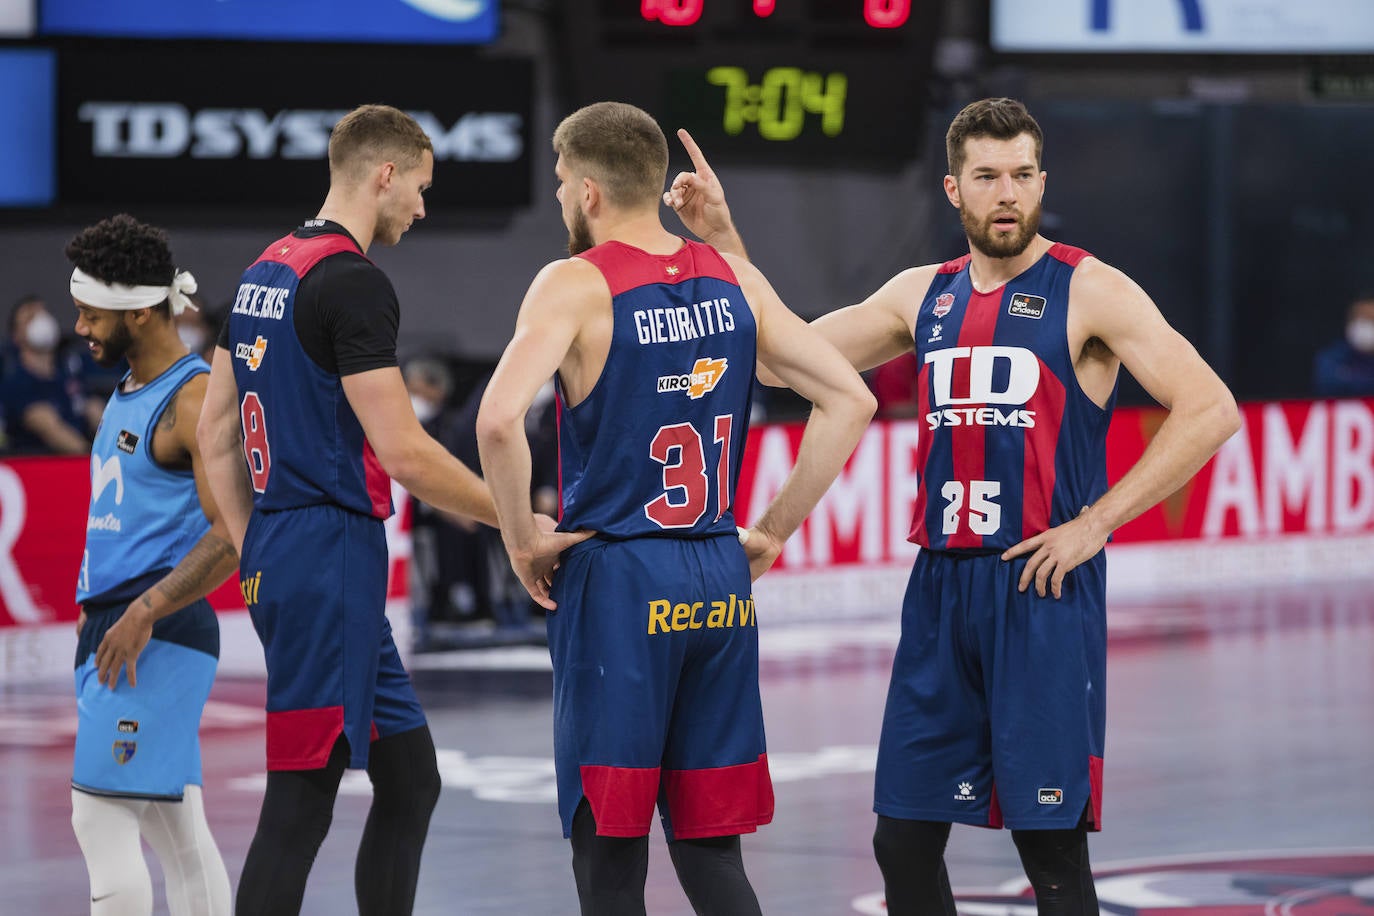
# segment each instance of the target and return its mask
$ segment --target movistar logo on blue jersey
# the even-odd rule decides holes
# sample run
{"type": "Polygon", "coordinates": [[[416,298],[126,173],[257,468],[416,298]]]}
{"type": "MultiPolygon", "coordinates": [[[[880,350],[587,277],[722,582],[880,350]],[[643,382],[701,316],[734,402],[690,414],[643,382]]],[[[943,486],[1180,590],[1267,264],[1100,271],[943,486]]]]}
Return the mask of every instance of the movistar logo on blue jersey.
{"type": "Polygon", "coordinates": [[[93,453],[91,459],[91,480],[92,504],[99,501],[105,489],[111,484],[115,484],[115,501],[116,505],[122,504],[124,493],[124,484],[119,455],[112,455],[103,461],[99,456],[93,453]]]}

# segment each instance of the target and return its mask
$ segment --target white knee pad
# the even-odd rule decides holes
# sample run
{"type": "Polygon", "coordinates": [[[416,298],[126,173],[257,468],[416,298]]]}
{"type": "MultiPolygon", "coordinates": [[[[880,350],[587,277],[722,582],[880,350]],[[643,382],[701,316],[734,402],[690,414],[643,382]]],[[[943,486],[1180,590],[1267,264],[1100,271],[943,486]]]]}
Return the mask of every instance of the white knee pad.
{"type": "Polygon", "coordinates": [[[140,840],[139,814],[146,801],[106,798],[74,790],[72,794],[72,824],[88,868],[92,916],[150,916],[152,909],[152,887],[140,840]]]}

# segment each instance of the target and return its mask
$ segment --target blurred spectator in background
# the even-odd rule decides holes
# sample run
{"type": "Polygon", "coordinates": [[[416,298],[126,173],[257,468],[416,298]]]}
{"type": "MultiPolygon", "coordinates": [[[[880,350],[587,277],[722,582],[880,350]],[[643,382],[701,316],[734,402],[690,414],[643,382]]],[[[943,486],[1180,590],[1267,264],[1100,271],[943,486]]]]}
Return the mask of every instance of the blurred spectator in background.
{"type": "Polygon", "coordinates": [[[10,313],[4,373],[0,381],[0,412],[4,416],[8,451],[15,453],[44,453],[81,454],[89,452],[91,435],[98,423],[100,405],[88,405],[84,390],[80,356],[70,352],[64,354],[61,349],[61,326],[40,297],[26,295],[15,303],[10,313]]]}
{"type": "MultiPolygon", "coordinates": [[[[510,566],[498,530],[442,512],[412,498],[412,623],[415,636],[414,651],[432,651],[456,648],[541,641],[545,638],[542,617],[510,566]]],[[[412,358],[404,364],[403,373],[415,412],[428,432],[461,461],[477,464],[476,414],[489,377],[488,370],[455,405],[453,372],[446,361],[433,356],[412,358]]],[[[532,501],[536,511],[551,515],[557,514],[557,451],[554,389],[551,379],[528,414],[532,463],[532,501]]]]}
{"type": "Polygon", "coordinates": [[[174,320],[178,336],[182,343],[190,352],[198,354],[209,362],[212,358],[220,326],[224,312],[212,313],[200,295],[193,294],[189,297],[196,308],[183,310],[174,320]]]}
{"type": "MultiPolygon", "coordinates": [[[[486,593],[486,562],[480,534],[481,524],[430,506],[411,496],[412,557],[410,590],[412,605],[413,651],[425,651],[448,647],[436,634],[435,624],[463,622],[475,618],[485,609],[478,597],[486,593]]],[[[405,361],[402,372],[415,414],[425,430],[451,453],[463,459],[462,432],[451,400],[453,391],[453,374],[443,359],[425,355],[405,361]]],[[[474,449],[472,466],[477,466],[474,449]]]]}
{"type": "Polygon", "coordinates": [[[1374,397],[1374,289],[1356,295],[1349,309],[1344,337],[1321,350],[1313,361],[1313,391],[1317,397],[1374,397]]]}

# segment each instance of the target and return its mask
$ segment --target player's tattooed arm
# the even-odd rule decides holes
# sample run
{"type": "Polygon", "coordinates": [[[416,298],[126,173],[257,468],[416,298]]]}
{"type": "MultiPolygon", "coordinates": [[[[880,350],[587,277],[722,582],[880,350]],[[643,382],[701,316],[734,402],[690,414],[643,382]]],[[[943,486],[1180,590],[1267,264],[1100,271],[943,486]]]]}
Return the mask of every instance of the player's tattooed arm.
{"type": "Polygon", "coordinates": [[[206,390],[206,376],[200,375],[186,382],[166,409],[158,426],[189,456],[201,509],[211,527],[168,574],[142,594],[106,634],[96,652],[98,678],[112,688],[118,683],[121,669],[127,667],[130,686],[136,686],[136,664],[139,655],[149,641],[154,623],[210,593],[235,571],[238,561],[237,553],[226,526],[213,500],[196,436],[197,425],[206,390]]]}

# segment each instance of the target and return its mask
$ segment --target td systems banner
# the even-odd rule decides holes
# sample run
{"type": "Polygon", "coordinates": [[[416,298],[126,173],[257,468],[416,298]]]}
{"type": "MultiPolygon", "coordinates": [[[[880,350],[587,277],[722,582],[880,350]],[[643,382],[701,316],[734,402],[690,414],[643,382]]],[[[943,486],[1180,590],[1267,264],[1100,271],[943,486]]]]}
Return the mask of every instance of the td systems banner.
{"type": "Polygon", "coordinates": [[[331,126],[351,108],[364,103],[386,103],[410,112],[433,139],[436,179],[425,200],[434,208],[502,208],[527,205],[530,199],[530,156],[533,73],[528,59],[480,58],[449,48],[407,46],[211,45],[123,42],[119,45],[69,47],[60,52],[59,107],[60,139],[59,196],[63,202],[109,205],[215,205],[297,208],[320,202],[328,186],[327,147],[331,126]]]}

